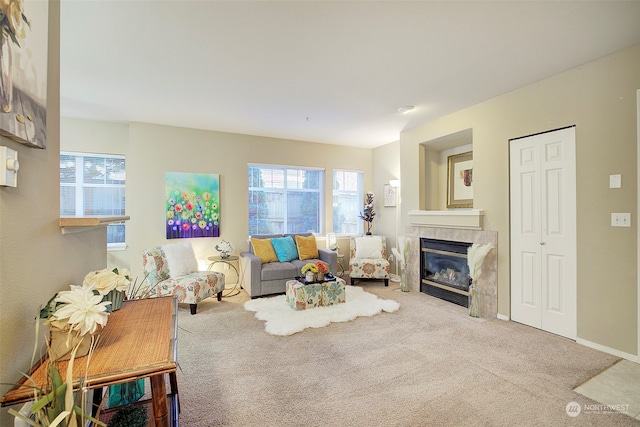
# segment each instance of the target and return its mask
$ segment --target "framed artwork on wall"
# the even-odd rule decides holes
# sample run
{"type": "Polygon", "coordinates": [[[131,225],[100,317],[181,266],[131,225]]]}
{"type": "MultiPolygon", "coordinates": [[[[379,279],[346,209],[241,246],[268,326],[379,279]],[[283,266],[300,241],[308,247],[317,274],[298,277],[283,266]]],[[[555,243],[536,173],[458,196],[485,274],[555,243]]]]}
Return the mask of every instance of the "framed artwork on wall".
{"type": "Polygon", "coordinates": [[[453,155],[448,157],[447,168],[447,208],[473,208],[473,153],[470,152],[453,155]]]}
{"type": "Polygon", "coordinates": [[[218,174],[204,174],[173,172],[165,172],[166,193],[165,214],[166,239],[209,237],[220,237],[220,200],[219,187],[220,179],[218,174]]]}
{"type": "Polygon", "coordinates": [[[1,2],[0,9],[3,17],[0,21],[0,134],[17,142],[36,148],[46,149],[47,64],[48,60],[48,1],[32,0],[13,0],[1,2]]]}
{"type": "Polygon", "coordinates": [[[388,184],[384,184],[383,198],[384,206],[387,207],[395,207],[396,205],[396,188],[395,188],[388,184]]]}

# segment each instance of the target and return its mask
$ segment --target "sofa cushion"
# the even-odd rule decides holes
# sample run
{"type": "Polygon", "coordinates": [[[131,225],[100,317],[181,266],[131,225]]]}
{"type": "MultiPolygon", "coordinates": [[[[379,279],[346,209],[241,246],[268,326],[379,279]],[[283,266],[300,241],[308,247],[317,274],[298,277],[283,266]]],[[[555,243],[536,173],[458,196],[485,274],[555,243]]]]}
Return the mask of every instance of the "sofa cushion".
{"type": "Polygon", "coordinates": [[[275,252],[271,239],[259,239],[251,238],[251,242],[255,255],[258,256],[263,264],[269,263],[278,262],[278,259],[275,252]]]}
{"type": "Polygon", "coordinates": [[[356,249],[355,258],[362,258],[377,259],[382,257],[382,241],[380,236],[367,236],[363,237],[359,237],[355,239],[356,243],[356,249]]]}
{"type": "Polygon", "coordinates": [[[194,252],[190,242],[180,242],[167,244],[161,246],[166,258],[170,276],[174,278],[192,273],[197,271],[198,267],[194,252]]]}
{"type": "Polygon", "coordinates": [[[261,280],[265,281],[276,280],[290,279],[295,277],[299,273],[299,269],[291,263],[287,262],[278,262],[274,263],[262,264],[261,275],[261,280]]]}
{"type": "Polygon", "coordinates": [[[279,262],[288,262],[293,260],[298,259],[298,253],[296,245],[292,237],[290,236],[286,236],[281,238],[272,238],[271,240],[276,254],[279,262]]]}
{"type": "Polygon", "coordinates": [[[315,236],[306,236],[297,235],[295,238],[299,256],[299,260],[315,259],[319,258],[316,240],[315,236]]]}

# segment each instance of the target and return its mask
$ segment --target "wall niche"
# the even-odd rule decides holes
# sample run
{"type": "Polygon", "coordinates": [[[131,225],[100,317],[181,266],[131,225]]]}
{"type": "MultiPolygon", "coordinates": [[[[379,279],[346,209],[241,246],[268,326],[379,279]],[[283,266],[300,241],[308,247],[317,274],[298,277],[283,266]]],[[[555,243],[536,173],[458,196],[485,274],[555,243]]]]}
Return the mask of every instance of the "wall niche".
{"type": "Polygon", "coordinates": [[[420,184],[419,188],[420,192],[420,210],[447,210],[447,196],[448,190],[447,186],[448,162],[449,156],[453,156],[459,154],[473,151],[473,136],[472,129],[466,129],[458,132],[420,143],[420,184]]]}

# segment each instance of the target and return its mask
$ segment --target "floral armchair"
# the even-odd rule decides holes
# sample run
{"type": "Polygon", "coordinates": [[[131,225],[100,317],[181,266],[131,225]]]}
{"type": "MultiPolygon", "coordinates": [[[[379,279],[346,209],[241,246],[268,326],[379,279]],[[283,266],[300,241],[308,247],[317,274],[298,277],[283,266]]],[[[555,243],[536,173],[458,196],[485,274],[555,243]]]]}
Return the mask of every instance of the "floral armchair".
{"type": "Polygon", "coordinates": [[[350,237],[350,249],[349,274],[352,286],[355,282],[355,279],[383,279],[385,286],[388,286],[390,266],[386,252],[386,241],[385,236],[378,236],[364,235],[366,236],[350,237]]]}
{"type": "Polygon", "coordinates": [[[149,248],[143,251],[143,269],[151,286],[150,297],[171,296],[176,296],[179,303],[185,303],[190,304],[191,315],[196,314],[197,304],[205,299],[217,294],[217,298],[220,302],[225,285],[225,277],[223,273],[210,271],[202,272],[197,271],[197,262],[190,244],[175,243],[149,248]]]}

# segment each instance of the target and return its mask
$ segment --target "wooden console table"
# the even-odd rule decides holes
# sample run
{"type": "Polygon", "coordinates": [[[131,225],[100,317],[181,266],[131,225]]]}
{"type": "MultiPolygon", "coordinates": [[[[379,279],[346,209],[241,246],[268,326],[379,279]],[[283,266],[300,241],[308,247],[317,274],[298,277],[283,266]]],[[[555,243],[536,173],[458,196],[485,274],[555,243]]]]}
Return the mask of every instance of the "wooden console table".
{"type": "MultiPolygon", "coordinates": [[[[86,356],[75,359],[73,377],[75,381],[83,375],[87,389],[95,389],[148,377],[151,384],[155,426],[160,427],[178,426],[178,392],[176,376],[177,364],[177,300],[171,297],[161,297],[124,302],[121,309],[110,314],[107,324],[100,333],[100,338],[87,369],[86,356]],[[170,392],[168,395],[165,380],[167,373],[170,380],[170,392]]],[[[2,407],[32,400],[32,387],[22,386],[24,380],[6,393],[0,400],[2,407]]],[[[47,360],[33,367],[30,374],[40,388],[46,388],[47,360]]],[[[57,362],[58,369],[64,379],[68,361],[57,362]]],[[[74,382],[74,389],[77,390],[78,384],[74,382]]]]}

